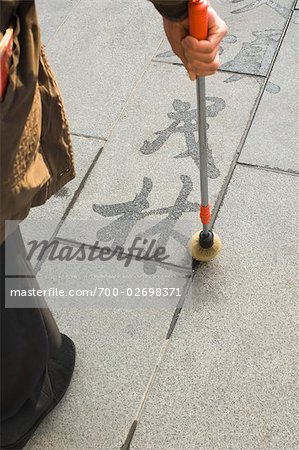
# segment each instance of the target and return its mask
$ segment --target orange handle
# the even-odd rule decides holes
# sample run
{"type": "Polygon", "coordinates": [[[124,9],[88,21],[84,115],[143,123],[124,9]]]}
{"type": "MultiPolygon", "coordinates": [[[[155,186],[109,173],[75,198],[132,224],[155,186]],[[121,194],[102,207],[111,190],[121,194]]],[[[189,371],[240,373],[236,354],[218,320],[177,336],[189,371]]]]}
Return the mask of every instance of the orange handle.
{"type": "Polygon", "coordinates": [[[203,225],[209,225],[211,219],[211,215],[210,206],[209,204],[206,206],[200,205],[200,218],[203,225]]]}
{"type": "Polygon", "coordinates": [[[190,35],[195,38],[199,40],[205,40],[208,35],[208,8],[209,4],[208,0],[189,0],[189,25],[190,35]]]}

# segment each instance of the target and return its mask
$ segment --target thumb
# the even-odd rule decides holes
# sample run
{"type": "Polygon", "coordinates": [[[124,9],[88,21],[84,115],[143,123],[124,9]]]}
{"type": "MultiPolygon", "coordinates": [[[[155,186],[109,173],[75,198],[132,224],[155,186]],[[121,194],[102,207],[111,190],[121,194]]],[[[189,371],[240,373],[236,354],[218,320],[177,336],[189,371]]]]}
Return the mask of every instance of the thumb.
{"type": "Polygon", "coordinates": [[[195,81],[196,79],[196,75],[193,71],[189,70],[188,69],[188,74],[191,81],[195,81]]]}

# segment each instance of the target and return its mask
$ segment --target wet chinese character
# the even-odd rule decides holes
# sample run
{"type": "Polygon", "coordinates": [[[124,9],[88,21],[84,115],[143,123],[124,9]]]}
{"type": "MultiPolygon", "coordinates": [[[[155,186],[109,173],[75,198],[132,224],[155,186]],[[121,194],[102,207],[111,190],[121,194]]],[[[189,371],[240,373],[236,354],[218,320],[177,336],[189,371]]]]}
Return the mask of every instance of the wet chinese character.
{"type": "Polygon", "coordinates": [[[248,0],[232,0],[232,4],[238,3],[242,3],[243,1],[244,6],[242,6],[238,9],[232,11],[233,14],[237,14],[246,12],[257,8],[263,5],[267,5],[268,6],[279,14],[284,18],[288,18],[289,12],[288,8],[285,7],[280,5],[279,3],[274,0],[252,0],[254,1],[248,0]]]}
{"type": "Polygon", "coordinates": [[[118,245],[123,246],[125,243],[128,236],[137,222],[146,217],[145,209],[149,208],[149,203],[147,199],[152,189],[153,185],[152,180],[144,176],[142,190],[137,194],[135,196],[134,200],[123,203],[104,205],[94,204],[93,209],[94,211],[104,217],[112,217],[119,216],[116,220],[98,231],[97,238],[101,241],[108,242],[112,241],[112,245],[118,245]]]}
{"type": "MultiPolygon", "coordinates": [[[[176,200],[172,206],[164,207],[156,209],[149,209],[148,197],[152,189],[153,184],[150,178],[144,176],[142,190],[135,196],[134,200],[123,203],[107,205],[103,205],[93,204],[93,210],[104,217],[118,217],[114,221],[97,231],[97,240],[107,242],[112,241],[112,247],[117,246],[125,246],[127,239],[137,222],[147,217],[160,216],[166,216],[146,230],[136,236],[145,237],[153,236],[155,240],[155,246],[153,250],[160,247],[167,249],[167,245],[170,238],[176,240],[185,250],[190,236],[184,234],[175,228],[177,222],[186,213],[198,211],[199,206],[198,203],[188,201],[188,197],[193,190],[193,183],[189,176],[181,174],[180,178],[182,185],[176,200]]],[[[144,272],[150,274],[155,273],[157,268],[157,262],[153,260],[148,261],[144,260],[144,272]]]]}
{"type": "MultiPolygon", "coordinates": [[[[187,247],[188,241],[190,237],[189,235],[189,229],[185,231],[186,235],[177,229],[175,229],[178,220],[182,218],[183,214],[198,211],[199,207],[198,203],[188,201],[188,197],[193,189],[193,184],[191,178],[185,175],[181,175],[180,178],[182,186],[177,198],[173,206],[161,208],[154,210],[148,212],[148,215],[167,215],[163,219],[149,228],[143,233],[138,235],[148,237],[153,236],[156,241],[155,247],[157,248],[161,247],[166,249],[170,238],[172,239],[180,244],[185,250],[187,247]]],[[[149,261],[144,261],[144,271],[148,274],[152,274],[156,272],[157,268],[157,263],[151,260],[149,261]]],[[[191,265],[191,261],[188,256],[182,264],[186,263],[191,265]]],[[[186,252],[185,257],[188,255],[186,252]]]]}
{"type": "MultiPolygon", "coordinates": [[[[266,91],[271,94],[276,94],[280,92],[280,87],[272,82],[268,81],[265,88],[266,91]]],[[[248,77],[248,75],[244,74],[234,74],[227,79],[223,82],[229,83],[238,81],[244,78],[248,77]]],[[[256,76],[257,77],[254,77],[257,82],[262,87],[265,82],[265,78],[256,76]]]]}
{"type": "Polygon", "coordinates": [[[233,60],[227,62],[221,65],[221,69],[227,71],[251,74],[261,75],[265,76],[271,63],[278,42],[281,34],[281,30],[271,30],[256,31],[252,33],[255,38],[252,42],[244,42],[240,50],[233,60]]]}
{"type": "MultiPolygon", "coordinates": [[[[173,103],[174,112],[168,113],[168,116],[173,122],[164,130],[153,133],[158,136],[153,142],[145,141],[140,151],[145,155],[149,155],[161,149],[162,147],[171,136],[178,133],[183,135],[187,146],[187,150],[175,156],[175,158],[182,158],[191,157],[198,169],[200,165],[199,156],[199,149],[198,142],[195,137],[198,129],[197,124],[197,109],[191,109],[190,103],[175,99],[173,103]]],[[[216,117],[225,107],[225,101],[218,97],[207,97],[207,117],[216,117]]],[[[220,176],[220,171],[215,165],[212,151],[208,144],[208,171],[209,177],[214,179],[220,176]]],[[[207,123],[207,129],[210,127],[207,123]]]]}

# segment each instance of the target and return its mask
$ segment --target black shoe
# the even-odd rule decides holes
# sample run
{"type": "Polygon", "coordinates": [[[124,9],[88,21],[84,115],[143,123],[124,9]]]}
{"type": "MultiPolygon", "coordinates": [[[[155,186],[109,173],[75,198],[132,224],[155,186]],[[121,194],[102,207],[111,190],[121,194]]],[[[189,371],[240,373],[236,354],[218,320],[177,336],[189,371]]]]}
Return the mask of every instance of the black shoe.
{"type": "Polygon", "coordinates": [[[52,401],[46,410],[42,413],[38,419],[26,433],[14,443],[0,448],[2,449],[22,449],[27,443],[33,435],[35,431],[44,419],[56,406],[61,400],[68,389],[74,369],[75,363],[75,346],[72,340],[64,334],[61,334],[62,341],[61,346],[55,355],[55,356],[50,359],[47,366],[48,374],[53,395],[52,401]]]}

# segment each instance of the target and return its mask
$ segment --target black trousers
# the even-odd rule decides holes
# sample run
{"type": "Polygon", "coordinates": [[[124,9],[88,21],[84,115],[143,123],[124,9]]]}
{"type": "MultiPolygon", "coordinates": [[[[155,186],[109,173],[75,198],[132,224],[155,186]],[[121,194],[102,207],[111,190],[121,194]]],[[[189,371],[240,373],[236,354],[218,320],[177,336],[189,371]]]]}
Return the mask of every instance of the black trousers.
{"type": "Polygon", "coordinates": [[[5,285],[5,275],[9,273],[17,277],[17,284],[24,289],[39,288],[37,281],[33,274],[32,266],[26,259],[26,251],[19,227],[15,232],[8,237],[5,243],[1,245],[0,250],[1,339],[1,445],[7,445],[14,442],[26,432],[51,403],[53,395],[47,372],[47,362],[57,351],[61,343],[61,335],[44,299],[39,299],[36,308],[26,308],[26,298],[24,298],[24,308],[9,308],[4,305],[9,306],[10,290],[5,285]]]}

